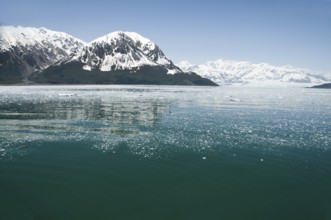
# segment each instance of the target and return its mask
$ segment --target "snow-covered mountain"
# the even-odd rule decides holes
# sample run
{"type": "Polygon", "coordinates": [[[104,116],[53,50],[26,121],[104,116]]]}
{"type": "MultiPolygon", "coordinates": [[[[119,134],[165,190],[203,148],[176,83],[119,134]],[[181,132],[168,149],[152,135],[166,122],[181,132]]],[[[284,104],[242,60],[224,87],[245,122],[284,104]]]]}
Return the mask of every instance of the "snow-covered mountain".
{"type": "Polygon", "coordinates": [[[194,73],[184,73],[181,69],[174,65],[172,61],[166,57],[160,48],[150,40],[134,32],[127,32],[117,31],[97,39],[85,45],[79,50],[75,51],[57,62],[51,65],[46,69],[34,72],[28,79],[36,83],[68,84],[154,84],[177,85],[216,85],[215,83],[194,73]]]}
{"type": "Polygon", "coordinates": [[[296,68],[291,66],[286,66],[278,67],[263,63],[255,64],[250,62],[240,61],[230,61],[219,59],[220,60],[206,62],[205,64],[197,65],[192,64],[187,61],[183,61],[177,64],[183,71],[191,71],[196,73],[203,77],[205,77],[219,84],[230,83],[264,82],[280,82],[303,83],[323,83],[331,80],[327,75],[317,74],[305,69],[296,68]]]}
{"type": "Polygon", "coordinates": [[[85,64],[82,69],[87,70],[98,69],[101,71],[124,70],[131,70],[139,68],[143,66],[161,66],[167,69],[167,74],[173,74],[182,72],[178,67],[173,64],[171,60],[167,58],[157,45],[150,40],[134,32],[128,32],[116,31],[93,41],[84,47],[82,51],[68,61],[66,62],[75,61],[79,61],[85,64]]]}
{"type": "Polygon", "coordinates": [[[72,54],[74,54],[81,50],[86,43],[65,33],[53,31],[44,28],[22,27],[4,26],[0,26],[0,68],[1,78],[8,77],[4,75],[12,74],[10,75],[27,75],[37,70],[45,69],[52,64],[66,58],[72,54]]]}
{"type": "Polygon", "coordinates": [[[181,69],[174,65],[172,61],[166,57],[159,47],[151,41],[136,33],[118,31],[99,38],[90,43],[86,43],[65,33],[52,31],[44,28],[0,26],[0,84],[27,83],[80,84],[151,84],[184,85],[216,85],[215,83],[194,73],[185,73],[181,69]]]}

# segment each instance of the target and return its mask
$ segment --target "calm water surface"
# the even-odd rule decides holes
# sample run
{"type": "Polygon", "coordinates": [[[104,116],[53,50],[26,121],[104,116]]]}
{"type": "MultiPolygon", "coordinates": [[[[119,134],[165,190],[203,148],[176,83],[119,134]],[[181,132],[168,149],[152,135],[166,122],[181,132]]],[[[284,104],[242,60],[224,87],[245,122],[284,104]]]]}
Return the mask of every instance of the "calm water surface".
{"type": "Polygon", "coordinates": [[[18,87],[0,87],[0,219],[213,219],[331,219],[331,91],[300,88],[257,88],[246,86],[200,87],[132,86],[22,86],[18,87]]]}

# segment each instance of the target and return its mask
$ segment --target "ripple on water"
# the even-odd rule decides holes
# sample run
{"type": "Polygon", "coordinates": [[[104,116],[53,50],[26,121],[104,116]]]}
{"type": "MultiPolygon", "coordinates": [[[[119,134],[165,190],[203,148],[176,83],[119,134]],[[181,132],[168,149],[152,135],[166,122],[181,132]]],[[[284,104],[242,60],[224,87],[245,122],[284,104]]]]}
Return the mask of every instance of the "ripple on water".
{"type": "Polygon", "coordinates": [[[1,93],[0,100],[0,118],[2,126],[0,130],[1,147],[0,155],[4,156],[13,155],[13,152],[27,152],[23,146],[29,146],[33,143],[48,142],[90,142],[94,148],[104,152],[118,152],[124,149],[136,155],[147,157],[158,157],[173,152],[189,151],[202,153],[207,152],[218,152],[230,148],[251,148],[262,151],[278,151],[290,148],[329,150],[331,143],[330,126],[331,116],[325,103],[330,101],[330,96],[322,92],[293,88],[282,91],[278,89],[244,88],[207,88],[157,87],[85,86],[63,87],[14,87],[10,90],[0,86],[1,93]]]}
{"type": "Polygon", "coordinates": [[[68,216],[74,219],[106,219],[110,214],[127,219],[156,219],[160,216],[170,219],[182,218],[185,212],[187,218],[234,219],[265,219],[277,215],[276,219],[303,219],[308,216],[313,216],[317,219],[325,219],[325,209],[329,208],[331,165],[331,118],[329,105],[331,98],[327,92],[297,88],[251,88],[230,86],[214,88],[143,86],[86,86],[0,87],[0,186],[2,215],[11,219],[62,219],[68,216]],[[147,213],[151,218],[141,217],[147,213]],[[241,101],[230,101],[235,98],[241,101]]]}

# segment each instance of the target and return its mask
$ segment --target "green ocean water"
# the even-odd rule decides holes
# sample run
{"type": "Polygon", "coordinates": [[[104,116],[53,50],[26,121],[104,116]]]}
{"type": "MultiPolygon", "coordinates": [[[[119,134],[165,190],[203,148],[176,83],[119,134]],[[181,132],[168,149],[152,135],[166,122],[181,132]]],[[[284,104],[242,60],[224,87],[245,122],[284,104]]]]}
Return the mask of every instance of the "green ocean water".
{"type": "Polygon", "coordinates": [[[301,219],[331,219],[331,94],[329,90],[318,90],[295,87],[279,87],[275,88],[240,86],[204,87],[127,86],[32,86],[28,87],[0,87],[0,219],[301,219]]]}

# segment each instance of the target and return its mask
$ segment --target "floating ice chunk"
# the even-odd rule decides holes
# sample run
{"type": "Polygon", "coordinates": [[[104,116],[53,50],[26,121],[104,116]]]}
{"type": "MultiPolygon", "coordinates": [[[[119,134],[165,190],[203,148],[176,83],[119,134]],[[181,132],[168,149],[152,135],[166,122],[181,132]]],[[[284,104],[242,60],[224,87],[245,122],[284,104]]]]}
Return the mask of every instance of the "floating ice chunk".
{"type": "Polygon", "coordinates": [[[232,102],[240,102],[242,100],[234,98],[229,100],[232,102]]]}
{"type": "Polygon", "coordinates": [[[262,162],[265,160],[262,158],[259,160],[262,162]]]}
{"type": "Polygon", "coordinates": [[[1,149],[0,147],[0,152],[2,152],[6,150],[2,148],[1,149]]]}
{"type": "Polygon", "coordinates": [[[59,93],[59,96],[68,97],[77,96],[77,94],[73,93],[59,93]]]}
{"type": "Polygon", "coordinates": [[[202,157],[203,160],[206,160],[208,158],[206,157],[202,157]]]}

